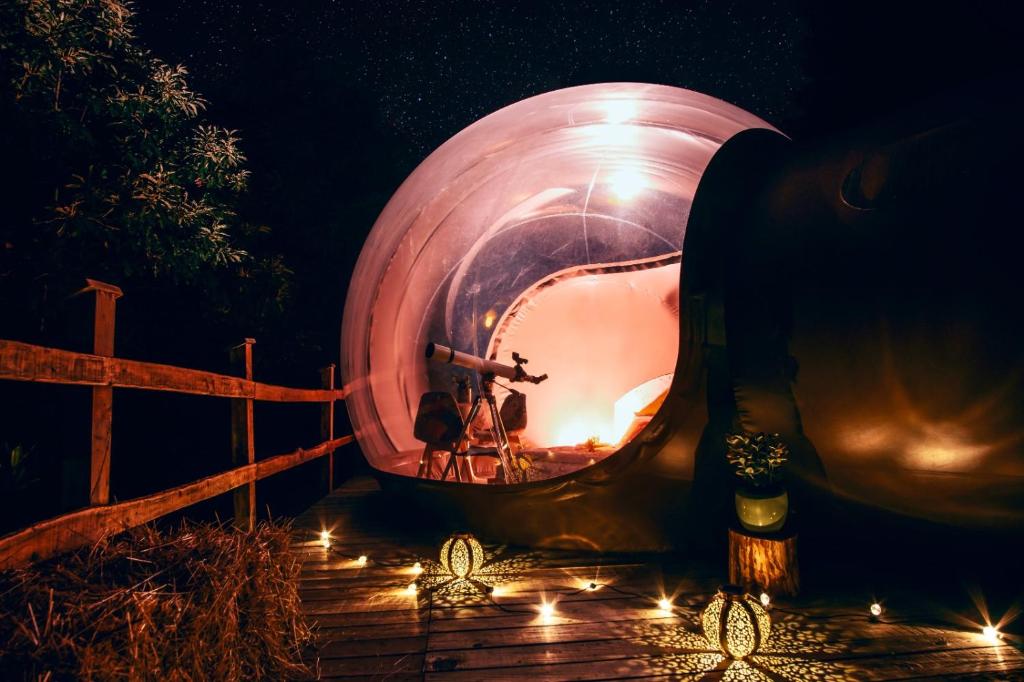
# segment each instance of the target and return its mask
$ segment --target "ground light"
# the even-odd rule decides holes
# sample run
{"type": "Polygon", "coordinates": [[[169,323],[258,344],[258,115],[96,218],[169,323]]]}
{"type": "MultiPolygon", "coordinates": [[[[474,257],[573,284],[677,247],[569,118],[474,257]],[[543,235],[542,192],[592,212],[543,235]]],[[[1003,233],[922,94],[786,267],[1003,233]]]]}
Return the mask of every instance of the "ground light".
{"type": "Polygon", "coordinates": [[[455,533],[446,540],[440,552],[440,561],[445,570],[457,578],[466,580],[479,570],[483,564],[484,554],[482,546],[474,536],[468,533],[455,533]]]}
{"type": "MultiPolygon", "coordinates": [[[[439,557],[449,577],[442,585],[422,585],[416,579],[400,589],[409,596],[417,597],[423,588],[432,594],[439,587],[460,582],[475,585],[490,605],[508,613],[537,613],[541,623],[550,624],[557,614],[556,605],[558,595],[574,595],[606,588],[627,596],[652,600],[663,614],[670,616],[674,614],[675,608],[674,602],[663,594],[656,601],[650,596],[595,581],[579,581],[580,588],[556,593],[549,602],[545,597],[536,607],[523,609],[501,604],[494,599],[508,590],[480,582],[478,577],[470,578],[481,569],[484,559],[483,547],[473,536],[467,533],[454,533],[444,543],[439,557]]],[[[772,600],[768,592],[762,592],[756,597],[746,593],[737,585],[723,585],[701,613],[701,622],[707,643],[731,659],[740,660],[757,653],[768,641],[771,630],[771,619],[768,612],[772,600]]],[[[1000,643],[1003,636],[996,626],[988,625],[981,628],[981,637],[994,644],[1000,643]]],[[[868,605],[868,621],[877,622],[885,610],[880,602],[873,602],[868,605]]],[[[409,570],[418,576],[428,572],[420,562],[416,561],[409,570]]],[[[368,556],[362,555],[355,560],[361,567],[368,564],[368,556]]],[[[407,558],[400,564],[384,563],[380,565],[408,566],[407,558]]],[[[329,541],[329,532],[323,531],[319,538],[329,541]]],[[[781,608],[781,613],[798,614],[781,608]]]]}
{"type": "Polygon", "coordinates": [[[770,617],[760,602],[735,585],[723,585],[703,612],[701,618],[705,636],[711,646],[718,648],[730,658],[742,659],[757,651],[767,641],[770,631],[770,617]]]}

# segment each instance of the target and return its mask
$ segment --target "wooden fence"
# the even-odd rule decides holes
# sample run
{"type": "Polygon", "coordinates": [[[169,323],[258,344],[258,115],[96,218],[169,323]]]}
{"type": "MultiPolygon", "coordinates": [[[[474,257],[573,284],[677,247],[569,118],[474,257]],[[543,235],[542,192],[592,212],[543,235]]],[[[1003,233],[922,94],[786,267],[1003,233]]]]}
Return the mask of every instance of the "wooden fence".
{"type": "Polygon", "coordinates": [[[49,519],[0,538],[0,568],[14,567],[95,542],[105,536],[136,526],[204,500],[234,490],[235,525],[250,530],[255,522],[255,481],[325,456],[321,479],[328,493],[333,485],[333,451],[353,441],[353,436],[334,437],[334,402],[344,400],[344,391],[335,389],[333,364],[321,370],[322,388],[300,389],[264,384],[253,380],[253,339],[247,339],[232,351],[232,359],[243,376],[232,376],[154,363],[114,358],[115,301],[123,295],[118,287],[88,279],[84,292],[95,294],[94,342],[92,355],[0,339],[0,379],[92,387],[92,410],[89,507],[49,519]],[[222,397],[232,399],[232,469],[183,485],[139,498],[110,504],[110,473],[112,394],[115,387],[222,397]],[[321,409],[321,444],[255,461],[253,407],[255,401],[320,403],[321,409]]]}

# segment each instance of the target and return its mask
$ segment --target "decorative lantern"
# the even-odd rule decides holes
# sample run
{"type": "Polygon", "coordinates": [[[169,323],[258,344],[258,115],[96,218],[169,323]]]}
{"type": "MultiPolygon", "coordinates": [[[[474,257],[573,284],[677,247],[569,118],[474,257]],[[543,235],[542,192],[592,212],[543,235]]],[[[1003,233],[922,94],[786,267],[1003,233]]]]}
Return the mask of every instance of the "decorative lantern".
{"type": "Polygon", "coordinates": [[[730,658],[741,659],[757,651],[768,638],[770,630],[770,617],[759,601],[735,585],[723,585],[702,614],[702,624],[705,635],[711,645],[719,648],[730,658]]]}
{"type": "Polygon", "coordinates": [[[468,579],[479,570],[483,564],[484,554],[481,544],[470,533],[455,533],[446,540],[442,547],[440,554],[440,561],[445,570],[457,578],[462,579],[468,579]]]}

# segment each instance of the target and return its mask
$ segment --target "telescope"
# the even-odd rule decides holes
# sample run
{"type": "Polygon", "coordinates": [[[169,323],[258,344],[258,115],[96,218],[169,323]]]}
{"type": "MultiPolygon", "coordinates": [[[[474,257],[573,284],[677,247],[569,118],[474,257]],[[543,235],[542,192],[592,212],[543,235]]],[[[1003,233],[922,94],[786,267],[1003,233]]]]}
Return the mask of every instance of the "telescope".
{"type": "Polygon", "coordinates": [[[515,365],[511,366],[458,351],[440,344],[429,342],[425,350],[425,357],[440,363],[452,364],[476,371],[482,375],[491,375],[504,378],[512,382],[526,382],[538,384],[547,379],[547,374],[536,376],[528,375],[522,367],[529,361],[513,351],[512,356],[515,365]]]}
{"type": "MultiPolygon", "coordinates": [[[[493,391],[493,385],[498,375],[512,382],[526,382],[538,384],[547,379],[547,375],[533,376],[527,374],[522,366],[528,362],[517,353],[511,353],[515,366],[507,365],[456,350],[430,341],[425,348],[425,358],[441,363],[450,364],[477,371],[480,376],[481,393],[475,397],[458,438],[455,442],[455,448],[460,448],[466,437],[485,401],[491,417],[490,429],[506,482],[517,483],[523,480],[524,473],[516,463],[515,454],[499,411],[493,391]]],[[[455,467],[456,455],[468,453],[468,444],[466,449],[453,453],[441,476],[441,480],[445,479],[449,470],[457,471],[455,467]]]]}

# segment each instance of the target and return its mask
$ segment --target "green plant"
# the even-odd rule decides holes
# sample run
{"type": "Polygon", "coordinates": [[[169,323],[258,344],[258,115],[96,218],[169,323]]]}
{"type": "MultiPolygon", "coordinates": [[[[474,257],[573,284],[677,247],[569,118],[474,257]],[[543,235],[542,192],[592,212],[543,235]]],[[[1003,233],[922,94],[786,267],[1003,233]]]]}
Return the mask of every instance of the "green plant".
{"type": "Polygon", "coordinates": [[[35,470],[35,462],[32,449],[19,444],[12,447],[5,444],[2,449],[3,457],[0,457],[0,490],[6,494],[16,493],[26,490],[38,481],[35,470]]]}
{"type": "Polygon", "coordinates": [[[789,455],[789,448],[781,439],[779,435],[760,432],[755,434],[743,433],[728,434],[725,439],[727,447],[727,459],[734,468],[734,473],[745,483],[757,488],[769,487],[778,481],[778,471],[787,460],[789,455]]]}
{"type": "Polygon", "coordinates": [[[0,4],[0,147],[14,178],[0,185],[4,216],[0,224],[0,308],[5,309],[5,323],[23,334],[41,333],[61,318],[60,300],[80,288],[85,277],[116,283],[136,299],[168,297],[185,308],[192,298],[207,321],[227,329],[231,336],[263,332],[261,327],[284,314],[291,272],[273,245],[270,227],[241,216],[250,175],[238,132],[206,119],[207,101],[191,87],[185,66],[165,62],[147,50],[136,34],[134,4],[125,0],[12,0],[0,4]]]}
{"type": "MultiPolygon", "coordinates": [[[[249,178],[236,133],[201,121],[206,101],[189,87],[184,66],[165,64],[141,47],[134,31],[132,4],[121,0],[15,0],[3,9],[0,36],[4,57],[0,64],[0,76],[20,115],[32,118],[40,149],[56,171],[48,205],[36,215],[33,227],[37,240],[42,232],[53,241],[46,245],[71,252],[85,250],[88,257],[121,259],[144,271],[189,281],[207,268],[242,262],[247,254],[232,241],[229,229],[236,222],[235,205],[249,178]]],[[[14,243],[19,249],[28,247],[28,236],[14,243]]]]}

